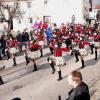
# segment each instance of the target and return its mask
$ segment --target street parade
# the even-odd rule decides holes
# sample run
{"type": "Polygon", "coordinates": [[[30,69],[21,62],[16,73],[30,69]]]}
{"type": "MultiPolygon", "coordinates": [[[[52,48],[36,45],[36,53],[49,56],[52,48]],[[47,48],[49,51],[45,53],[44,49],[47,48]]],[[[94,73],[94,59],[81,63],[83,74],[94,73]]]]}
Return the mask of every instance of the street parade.
{"type": "MultiPolygon", "coordinates": [[[[11,8],[8,4],[2,5],[2,2],[10,2],[9,1],[0,1],[0,58],[0,92],[1,90],[0,96],[0,100],[99,100],[100,98],[96,99],[93,98],[100,97],[95,94],[98,93],[100,84],[99,82],[100,80],[99,75],[100,77],[100,69],[99,71],[100,65],[100,26],[100,9],[98,9],[100,6],[96,6],[95,10],[93,14],[92,10],[94,7],[91,0],[89,1],[90,5],[89,11],[90,15],[87,15],[87,8],[83,7],[86,10],[83,21],[76,12],[67,13],[72,17],[67,16],[65,21],[62,19],[65,17],[44,16],[40,13],[42,17],[35,16],[33,22],[31,17],[28,18],[28,21],[30,21],[30,25],[24,21],[24,17],[21,17],[17,14],[25,14],[17,7],[21,7],[17,4],[21,1],[16,1],[15,5],[16,9],[11,8]],[[8,9],[9,18],[7,20],[7,12],[2,13],[2,8],[8,9]],[[17,23],[15,19],[16,17],[19,22],[17,23]],[[95,16],[92,15],[97,11],[95,16]],[[71,85],[74,88],[70,88],[71,85]],[[22,20],[24,23],[23,25],[22,20]],[[65,94],[63,93],[68,92],[65,94]]],[[[48,2],[48,0],[43,3],[45,8],[48,2]]],[[[32,5],[28,5],[28,9],[30,9],[32,5]]],[[[59,13],[53,12],[57,15],[59,13]]],[[[48,5],[47,9],[50,10],[48,5]]],[[[32,4],[29,1],[28,4],[32,4]]],[[[52,10],[51,11],[53,14],[52,10]]],[[[31,12],[30,13],[31,16],[31,12]]]]}

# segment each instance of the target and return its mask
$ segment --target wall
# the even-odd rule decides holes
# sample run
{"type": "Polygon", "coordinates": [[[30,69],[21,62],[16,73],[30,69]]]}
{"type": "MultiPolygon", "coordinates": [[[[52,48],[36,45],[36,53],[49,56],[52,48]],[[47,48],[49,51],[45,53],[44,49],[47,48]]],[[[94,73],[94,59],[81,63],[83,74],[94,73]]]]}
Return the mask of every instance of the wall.
{"type": "Polygon", "coordinates": [[[23,20],[22,18],[22,22],[19,26],[18,22],[17,24],[18,20],[16,23],[16,20],[14,20],[14,24],[15,22],[14,26],[15,30],[22,30],[24,28],[29,27],[33,24],[30,25],[28,22],[28,17],[30,17],[30,15],[33,19],[35,23],[35,21],[37,16],[40,17],[41,20],[42,16],[51,16],[51,20],[52,22],[56,22],[59,26],[62,22],[67,23],[69,21],[71,21],[71,18],[73,14],[76,16],[76,22],[82,22],[83,20],[83,11],[82,13],[83,5],[82,7],[83,2],[82,1],[84,0],[48,0],[48,4],[46,5],[44,5],[44,0],[34,0],[32,3],[32,8],[27,9],[26,5],[27,7],[26,3],[22,3],[23,7],[22,5],[22,10],[23,8],[26,12],[26,15],[25,13],[23,20]]]}

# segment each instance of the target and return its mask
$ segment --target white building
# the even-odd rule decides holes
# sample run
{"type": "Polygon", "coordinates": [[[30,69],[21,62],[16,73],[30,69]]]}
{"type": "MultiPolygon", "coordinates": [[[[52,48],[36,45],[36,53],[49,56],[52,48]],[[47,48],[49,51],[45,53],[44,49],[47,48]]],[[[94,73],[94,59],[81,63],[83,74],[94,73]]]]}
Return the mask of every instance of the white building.
{"type": "Polygon", "coordinates": [[[84,17],[83,14],[83,0],[32,0],[32,2],[30,3],[26,3],[25,1],[21,1],[21,5],[22,9],[26,12],[24,15],[25,16],[21,19],[21,23],[19,23],[19,21],[15,19],[14,20],[14,30],[23,30],[24,28],[31,27],[36,20],[36,19],[38,16],[40,20],[43,20],[43,16],[49,16],[51,17],[51,21],[52,23],[55,22],[59,25],[63,22],[64,23],[68,23],[66,22],[71,21],[71,18],[73,14],[76,16],[76,22],[82,22],[84,17]]]}

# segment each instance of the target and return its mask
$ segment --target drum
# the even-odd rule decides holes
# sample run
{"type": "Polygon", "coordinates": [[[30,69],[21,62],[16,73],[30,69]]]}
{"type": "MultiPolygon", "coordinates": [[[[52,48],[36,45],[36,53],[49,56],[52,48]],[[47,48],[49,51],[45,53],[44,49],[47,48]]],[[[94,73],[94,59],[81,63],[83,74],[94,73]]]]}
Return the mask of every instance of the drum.
{"type": "Polygon", "coordinates": [[[80,54],[83,56],[87,56],[88,54],[87,50],[85,49],[80,49],[80,54]]]}
{"type": "Polygon", "coordinates": [[[39,45],[44,46],[44,41],[39,41],[39,45]]]}
{"type": "Polygon", "coordinates": [[[30,59],[31,57],[31,59],[35,58],[35,59],[39,57],[39,51],[38,50],[33,52],[30,51],[28,55],[30,59]]]}
{"type": "Polygon", "coordinates": [[[17,53],[17,49],[14,47],[12,48],[10,48],[10,53],[12,54],[16,54],[17,53]]]}
{"type": "Polygon", "coordinates": [[[64,59],[62,58],[64,57],[55,57],[55,60],[56,66],[63,66],[65,63],[64,59]]]}

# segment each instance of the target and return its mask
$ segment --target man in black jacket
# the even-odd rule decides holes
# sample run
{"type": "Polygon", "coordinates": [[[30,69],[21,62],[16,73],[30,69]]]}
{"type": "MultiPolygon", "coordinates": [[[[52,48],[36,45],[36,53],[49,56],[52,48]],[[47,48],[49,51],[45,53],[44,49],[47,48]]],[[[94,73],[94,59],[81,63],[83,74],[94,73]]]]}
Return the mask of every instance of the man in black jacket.
{"type": "Polygon", "coordinates": [[[28,33],[26,28],[22,34],[22,40],[25,46],[25,48],[27,48],[29,43],[29,34],[28,33]]]}
{"type": "Polygon", "coordinates": [[[23,51],[22,50],[22,35],[20,31],[18,31],[16,37],[16,39],[18,43],[19,52],[23,51]]]}
{"type": "Polygon", "coordinates": [[[82,81],[82,74],[78,71],[73,71],[68,77],[68,81],[70,85],[74,86],[73,90],[72,88],[71,91],[67,94],[69,95],[67,99],[65,100],[90,100],[89,90],[87,85],[83,82],[82,81]]]}

